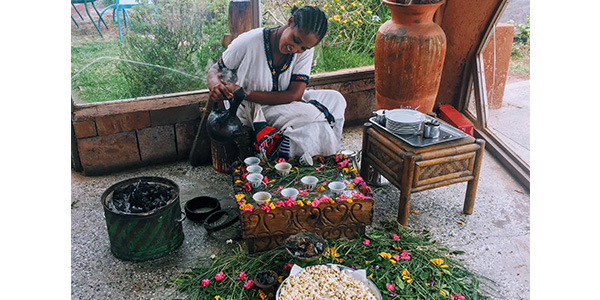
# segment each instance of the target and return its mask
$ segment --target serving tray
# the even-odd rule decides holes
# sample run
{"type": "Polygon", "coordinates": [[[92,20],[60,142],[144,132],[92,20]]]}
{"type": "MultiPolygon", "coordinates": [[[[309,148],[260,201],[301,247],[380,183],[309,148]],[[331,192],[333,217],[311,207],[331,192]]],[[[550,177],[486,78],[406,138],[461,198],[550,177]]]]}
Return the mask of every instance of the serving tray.
{"type": "MultiPolygon", "coordinates": [[[[459,139],[468,136],[467,134],[452,126],[440,120],[434,118],[423,113],[424,117],[424,122],[430,121],[436,121],[440,123],[440,133],[438,138],[425,138],[423,135],[423,131],[421,130],[413,134],[408,134],[404,135],[395,133],[387,129],[384,124],[379,123],[376,117],[372,117],[368,120],[382,130],[383,130],[414,147],[424,147],[459,139]]],[[[385,123],[385,118],[382,119],[385,123]]]]}

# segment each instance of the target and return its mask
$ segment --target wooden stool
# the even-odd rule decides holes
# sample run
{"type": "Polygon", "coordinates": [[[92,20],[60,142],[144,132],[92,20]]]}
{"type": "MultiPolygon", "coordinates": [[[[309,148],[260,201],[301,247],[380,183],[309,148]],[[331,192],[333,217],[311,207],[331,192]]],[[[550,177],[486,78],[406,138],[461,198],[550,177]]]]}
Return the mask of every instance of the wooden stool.
{"type": "Polygon", "coordinates": [[[361,176],[366,180],[372,175],[382,174],[391,184],[400,189],[400,194],[398,214],[398,222],[407,227],[411,193],[418,192],[461,182],[468,181],[464,204],[463,213],[472,215],[482,158],[486,141],[468,136],[460,139],[418,148],[410,145],[389,133],[368,122],[364,126],[361,171],[361,176]]]}

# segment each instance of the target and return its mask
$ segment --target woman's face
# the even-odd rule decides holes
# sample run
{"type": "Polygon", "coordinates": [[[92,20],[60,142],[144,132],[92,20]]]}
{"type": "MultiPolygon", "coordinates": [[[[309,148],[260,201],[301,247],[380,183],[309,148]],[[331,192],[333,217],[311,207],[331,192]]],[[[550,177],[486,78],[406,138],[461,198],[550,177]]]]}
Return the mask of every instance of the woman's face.
{"type": "Polygon", "coordinates": [[[309,33],[307,34],[301,31],[296,27],[293,26],[293,18],[290,18],[290,21],[288,21],[288,27],[283,32],[279,42],[279,49],[282,54],[301,53],[317,45],[319,41],[318,36],[314,33],[309,33]]]}

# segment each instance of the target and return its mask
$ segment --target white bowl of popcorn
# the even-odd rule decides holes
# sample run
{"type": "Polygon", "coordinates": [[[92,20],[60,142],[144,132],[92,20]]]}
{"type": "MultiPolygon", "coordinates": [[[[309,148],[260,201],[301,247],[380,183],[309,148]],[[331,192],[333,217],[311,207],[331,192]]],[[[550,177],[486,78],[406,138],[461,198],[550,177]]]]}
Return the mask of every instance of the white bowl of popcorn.
{"type": "Polygon", "coordinates": [[[284,280],[278,289],[276,295],[276,300],[294,300],[327,299],[335,300],[342,299],[352,299],[381,300],[382,296],[373,282],[367,278],[366,270],[355,270],[345,266],[333,264],[315,265],[304,268],[294,265],[290,273],[290,276],[284,280]]]}

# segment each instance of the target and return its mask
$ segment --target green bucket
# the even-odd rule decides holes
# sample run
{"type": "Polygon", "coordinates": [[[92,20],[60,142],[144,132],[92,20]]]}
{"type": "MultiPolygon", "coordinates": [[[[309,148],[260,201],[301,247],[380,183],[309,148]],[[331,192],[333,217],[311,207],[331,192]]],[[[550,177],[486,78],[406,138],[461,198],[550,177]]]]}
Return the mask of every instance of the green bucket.
{"type": "Polygon", "coordinates": [[[177,248],[183,243],[184,237],[182,227],[182,223],[185,218],[185,213],[180,209],[179,189],[178,185],[170,180],[158,177],[138,177],[119,182],[108,188],[101,196],[101,200],[104,210],[110,244],[111,252],[119,259],[131,261],[143,261],[158,258],[177,248]],[[173,189],[173,195],[165,205],[148,212],[130,213],[119,211],[111,207],[110,201],[115,190],[140,181],[144,181],[151,184],[159,184],[173,189]]]}

